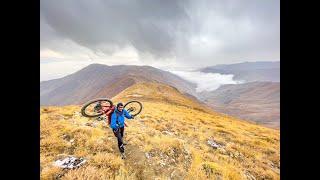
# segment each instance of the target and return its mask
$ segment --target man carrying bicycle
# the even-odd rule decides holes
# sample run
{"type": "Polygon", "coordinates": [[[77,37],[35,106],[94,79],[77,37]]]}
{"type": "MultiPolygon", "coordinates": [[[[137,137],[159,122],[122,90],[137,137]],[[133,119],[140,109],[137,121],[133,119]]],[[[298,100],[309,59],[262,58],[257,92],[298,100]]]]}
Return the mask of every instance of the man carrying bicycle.
{"type": "Polygon", "coordinates": [[[118,142],[118,147],[123,159],[125,158],[124,153],[124,145],[127,145],[123,143],[124,128],[125,122],[125,118],[129,119],[133,119],[135,117],[127,112],[127,110],[123,109],[123,105],[122,103],[118,103],[115,110],[114,111],[111,116],[111,121],[110,126],[112,129],[114,134],[117,138],[118,142]]]}
{"type": "Polygon", "coordinates": [[[124,151],[124,147],[125,143],[123,143],[124,130],[124,126],[128,126],[125,122],[125,118],[130,119],[132,119],[141,112],[142,108],[142,104],[140,102],[136,101],[132,101],[128,102],[124,106],[122,103],[118,103],[116,107],[111,104],[113,104],[110,100],[106,99],[100,99],[96,100],[97,99],[90,101],[84,105],[81,109],[81,114],[85,117],[95,117],[99,116],[104,115],[108,118],[105,119],[108,119],[108,123],[112,129],[113,132],[118,141],[118,147],[123,159],[125,158],[124,151]],[[89,113],[93,111],[86,111],[87,108],[94,103],[95,103],[93,110],[95,114],[91,114],[89,113]],[[129,113],[133,113],[134,114],[129,114],[129,113]],[[123,108],[126,107],[126,109],[123,108]]]}

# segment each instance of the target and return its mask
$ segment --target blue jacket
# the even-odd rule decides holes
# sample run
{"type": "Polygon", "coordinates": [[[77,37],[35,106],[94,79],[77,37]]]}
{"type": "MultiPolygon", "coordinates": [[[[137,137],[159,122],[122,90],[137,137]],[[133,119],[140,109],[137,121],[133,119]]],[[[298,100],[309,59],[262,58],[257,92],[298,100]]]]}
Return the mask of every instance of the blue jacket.
{"type": "Polygon", "coordinates": [[[133,117],[124,109],[123,108],[122,112],[120,112],[116,109],[115,109],[111,116],[111,120],[110,127],[113,129],[115,129],[119,127],[124,127],[125,117],[129,119],[133,119],[133,117]],[[118,121],[118,125],[117,123],[118,121]]]}

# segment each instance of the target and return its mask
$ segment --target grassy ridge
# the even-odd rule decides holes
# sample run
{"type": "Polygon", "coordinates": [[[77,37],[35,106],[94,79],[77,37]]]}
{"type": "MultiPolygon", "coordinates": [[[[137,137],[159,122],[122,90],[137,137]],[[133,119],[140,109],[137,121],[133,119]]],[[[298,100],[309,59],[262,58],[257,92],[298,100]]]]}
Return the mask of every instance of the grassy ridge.
{"type": "MultiPolygon", "coordinates": [[[[126,148],[127,160],[122,160],[119,156],[116,139],[109,128],[102,122],[98,122],[81,116],[79,112],[81,107],[77,106],[53,107],[42,107],[40,116],[41,126],[41,179],[53,179],[60,175],[62,179],[158,179],[234,179],[279,179],[280,161],[280,131],[248,123],[229,116],[222,115],[214,112],[210,113],[194,108],[193,105],[200,107],[190,101],[189,107],[183,105],[188,99],[180,99],[180,95],[170,88],[166,89],[165,94],[172,95],[171,102],[177,100],[175,104],[170,103],[161,100],[163,93],[149,91],[154,96],[149,96],[147,92],[141,92],[141,86],[148,86],[144,83],[135,88],[128,89],[114,98],[114,102],[125,102],[134,99],[138,99],[145,105],[142,113],[132,121],[127,121],[128,126],[125,132],[125,139],[128,143],[126,148]],[[72,155],[88,159],[86,165],[74,170],[64,171],[53,166],[52,162],[66,155],[72,155]],[[207,140],[212,138],[222,146],[222,148],[214,149],[207,144],[207,140]],[[133,98],[132,94],[141,94],[133,98]]],[[[149,90],[152,85],[148,85],[149,90]]]]}

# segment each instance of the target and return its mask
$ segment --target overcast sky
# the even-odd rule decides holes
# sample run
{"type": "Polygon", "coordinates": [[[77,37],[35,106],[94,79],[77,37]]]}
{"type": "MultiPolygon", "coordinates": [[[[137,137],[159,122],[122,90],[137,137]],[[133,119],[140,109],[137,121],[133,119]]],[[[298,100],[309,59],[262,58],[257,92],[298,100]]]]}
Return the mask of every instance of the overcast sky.
{"type": "Polygon", "coordinates": [[[206,0],[181,1],[167,0],[117,0],[112,1],[106,0],[40,0],[40,56],[41,80],[47,80],[63,76],[74,72],[92,63],[100,63],[110,65],[120,64],[149,65],[164,69],[168,68],[173,69],[183,68],[190,69],[219,64],[227,64],[248,61],[280,61],[280,0],[206,0]]]}

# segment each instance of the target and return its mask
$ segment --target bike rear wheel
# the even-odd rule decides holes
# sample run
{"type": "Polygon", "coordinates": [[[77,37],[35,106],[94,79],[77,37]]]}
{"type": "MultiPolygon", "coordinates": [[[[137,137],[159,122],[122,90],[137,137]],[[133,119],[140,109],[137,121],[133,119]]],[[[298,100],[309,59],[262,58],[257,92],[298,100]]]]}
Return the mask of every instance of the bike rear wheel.
{"type": "Polygon", "coordinates": [[[81,112],[82,116],[87,117],[97,117],[102,115],[104,113],[100,111],[102,108],[102,106],[109,106],[109,107],[113,106],[113,105],[112,101],[106,98],[99,98],[91,100],[84,104],[82,108],[81,107],[81,112]]]}

